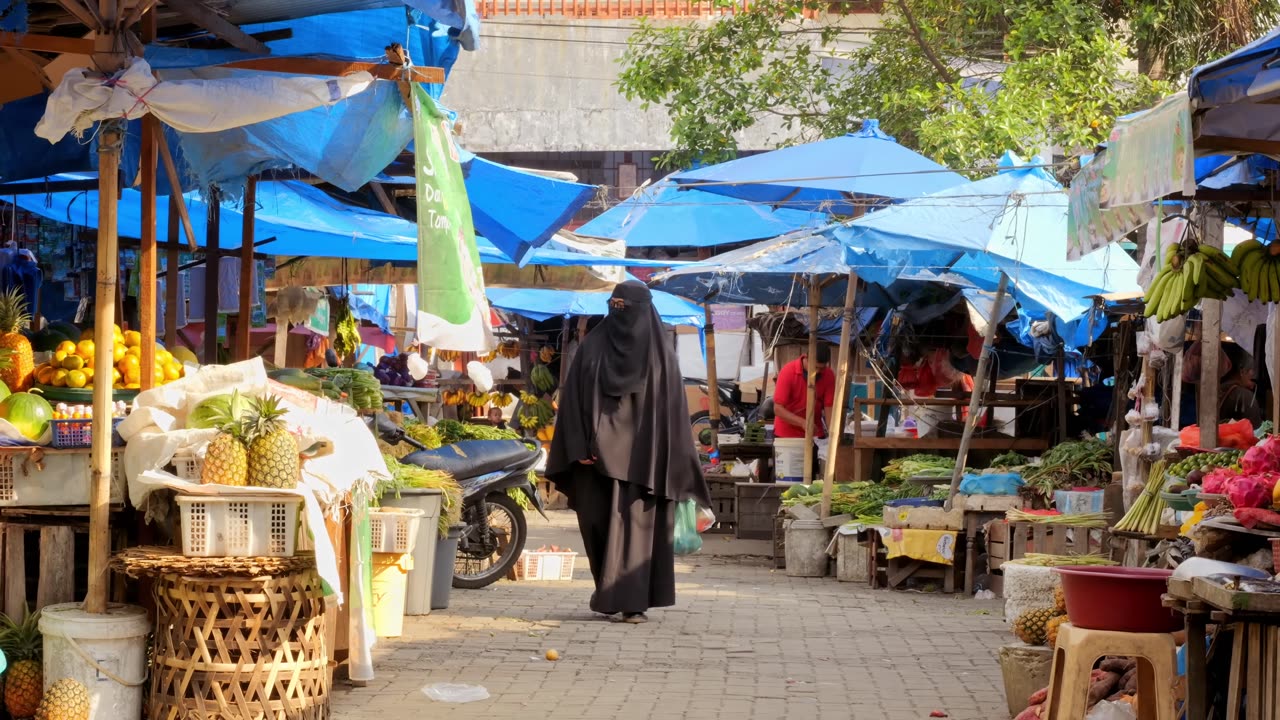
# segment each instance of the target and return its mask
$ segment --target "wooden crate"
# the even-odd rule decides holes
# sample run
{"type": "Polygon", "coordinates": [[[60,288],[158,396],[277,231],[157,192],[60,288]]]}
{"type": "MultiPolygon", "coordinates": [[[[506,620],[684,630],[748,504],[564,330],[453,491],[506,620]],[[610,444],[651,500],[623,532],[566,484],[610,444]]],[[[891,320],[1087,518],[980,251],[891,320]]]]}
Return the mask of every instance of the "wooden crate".
{"type": "Polygon", "coordinates": [[[736,505],[737,493],[735,485],[741,478],[735,477],[725,473],[706,473],[705,477],[709,489],[712,505],[711,509],[716,516],[716,524],[705,532],[709,533],[733,533],[736,523],[736,505]]]}
{"type": "Polygon", "coordinates": [[[735,536],[739,539],[771,540],[774,534],[775,520],[781,506],[781,494],[791,485],[787,483],[740,483],[735,483],[736,494],[735,509],[736,513],[735,536]]]}
{"type": "Polygon", "coordinates": [[[1000,519],[987,524],[987,535],[988,570],[996,572],[1003,563],[1024,557],[1028,552],[1061,555],[1080,555],[1094,553],[1107,553],[1109,545],[1106,530],[1098,528],[1081,528],[1058,524],[1027,523],[1023,522],[1009,523],[1000,519]]]}

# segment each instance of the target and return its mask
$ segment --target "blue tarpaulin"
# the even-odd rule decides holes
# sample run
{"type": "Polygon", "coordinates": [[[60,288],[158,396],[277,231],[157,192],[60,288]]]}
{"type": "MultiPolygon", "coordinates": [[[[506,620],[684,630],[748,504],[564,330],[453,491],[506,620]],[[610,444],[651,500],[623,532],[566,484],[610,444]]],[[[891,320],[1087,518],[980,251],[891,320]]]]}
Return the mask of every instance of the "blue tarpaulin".
{"type": "Polygon", "coordinates": [[[966,178],[923,156],[898,144],[879,129],[877,120],[866,120],[861,130],[841,137],[781,149],[677,174],[672,178],[680,184],[760,203],[777,204],[791,208],[850,216],[856,214],[849,198],[860,197],[900,199],[917,197],[967,182],[966,178]]]}
{"type": "Polygon", "coordinates": [[[817,228],[830,222],[826,214],[768,206],[694,189],[682,189],[669,177],[637,192],[631,197],[576,230],[579,235],[625,241],[628,248],[655,247],[708,247],[741,243],[775,237],[806,227],[817,228]]]}
{"type": "Polygon", "coordinates": [[[1216,61],[1200,67],[1192,72],[1188,85],[1188,92],[1196,123],[1195,144],[1198,151],[1208,150],[1231,151],[1240,149],[1240,141],[1273,142],[1280,140],[1280,121],[1271,104],[1280,93],[1280,67],[1275,66],[1280,54],[1280,26],[1265,36],[1216,61]]]}
{"type": "MultiPolygon", "coordinates": [[[[491,306],[538,321],[561,317],[584,316],[601,316],[608,314],[608,301],[611,295],[611,291],[576,291],[535,288],[494,288],[485,289],[491,306]]],[[[705,316],[702,308],[688,300],[656,290],[653,294],[653,303],[664,323],[673,325],[704,327],[705,316]]]]}

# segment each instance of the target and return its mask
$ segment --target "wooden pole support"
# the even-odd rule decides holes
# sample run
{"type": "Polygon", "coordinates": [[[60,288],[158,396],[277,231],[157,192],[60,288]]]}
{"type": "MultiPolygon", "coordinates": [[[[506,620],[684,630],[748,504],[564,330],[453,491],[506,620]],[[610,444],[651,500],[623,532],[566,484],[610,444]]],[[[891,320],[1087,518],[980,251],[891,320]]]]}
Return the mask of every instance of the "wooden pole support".
{"type": "Polygon", "coordinates": [[[140,372],[141,389],[151,389],[155,384],[156,352],[155,342],[157,319],[157,268],[158,264],[157,229],[157,149],[156,134],[160,131],[158,119],[149,114],[142,117],[142,125],[139,173],[141,177],[141,222],[139,262],[139,332],[145,341],[141,343],[140,372]]]}
{"type": "Polygon", "coordinates": [[[708,410],[711,433],[711,447],[718,452],[719,446],[718,435],[720,427],[720,419],[721,411],[719,399],[719,391],[714,326],[711,302],[704,304],[706,356],[706,368],[708,391],[708,410]]]}
{"type": "Polygon", "coordinates": [[[954,498],[958,491],[976,424],[982,395],[990,369],[995,337],[1000,319],[998,315],[1005,298],[1008,280],[1007,275],[1001,272],[994,299],[992,314],[988,321],[978,366],[974,380],[974,390],[971,394],[967,415],[955,466],[952,474],[949,495],[944,507],[948,512],[952,509],[954,498]]]}
{"type": "Polygon", "coordinates": [[[254,256],[254,225],[257,178],[249,177],[245,184],[241,248],[239,313],[236,327],[235,356],[236,360],[247,360],[250,356],[250,336],[255,265],[254,256]]]}
{"type": "Polygon", "coordinates": [[[831,422],[828,431],[829,444],[827,461],[825,466],[821,505],[821,517],[825,518],[830,515],[833,485],[835,481],[837,458],[839,451],[839,441],[843,434],[844,409],[850,385],[850,362],[857,283],[857,275],[852,270],[849,274],[841,325],[840,345],[838,349],[835,392],[831,422]]]}
{"type": "Polygon", "coordinates": [[[821,291],[819,282],[816,276],[809,280],[809,325],[808,348],[806,362],[807,388],[805,426],[804,467],[804,483],[812,482],[814,474],[814,445],[816,422],[819,412],[816,406],[816,382],[818,374],[816,364],[818,334],[818,313],[821,291]]]}
{"type": "Polygon", "coordinates": [[[165,345],[171,352],[178,346],[179,338],[177,323],[180,285],[179,267],[180,263],[181,241],[179,230],[179,214],[177,209],[182,203],[181,196],[172,192],[169,196],[169,208],[167,234],[165,286],[165,345]]]}
{"type": "Polygon", "coordinates": [[[120,122],[104,122],[99,134],[99,203],[94,338],[96,347],[101,349],[94,357],[95,377],[93,403],[91,462],[91,485],[89,515],[90,526],[87,594],[84,607],[89,613],[106,613],[110,585],[108,564],[110,548],[109,513],[112,472],[111,440],[112,436],[111,414],[113,386],[107,379],[112,377],[113,355],[107,350],[114,345],[114,323],[117,287],[118,246],[117,221],[119,186],[119,162],[124,133],[120,122]]]}
{"type": "Polygon", "coordinates": [[[204,364],[218,364],[219,293],[220,243],[221,196],[217,188],[212,188],[207,199],[207,221],[205,257],[204,314],[204,347],[202,360],[204,364]]]}
{"type": "MultiPolygon", "coordinates": [[[[1206,299],[1201,302],[1202,316],[1201,349],[1201,370],[1199,390],[1198,419],[1202,447],[1211,448],[1217,447],[1218,442],[1220,367],[1222,314],[1223,302],[1218,300],[1206,299]]],[[[1214,211],[1205,211],[1200,218],[1200,242],[1221,249],[1223,245],[1224,220],[1221,213],[1214,211]]]]}

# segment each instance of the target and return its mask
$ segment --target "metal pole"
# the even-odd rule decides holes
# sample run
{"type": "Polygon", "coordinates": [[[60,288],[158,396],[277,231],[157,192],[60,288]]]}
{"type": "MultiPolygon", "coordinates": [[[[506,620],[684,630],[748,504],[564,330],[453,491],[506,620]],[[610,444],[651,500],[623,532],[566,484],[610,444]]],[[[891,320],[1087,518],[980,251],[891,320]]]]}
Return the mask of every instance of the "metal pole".
{"type": "Polygon", "coordinates": [[[708,409],[711,434],[711,440],[710,444],[714,452],[719,452],[718,435],[720,424],[720,409],[714,325],[711,303],[704,304],[706,357],[706,371],[708,387],[708,409]]]}

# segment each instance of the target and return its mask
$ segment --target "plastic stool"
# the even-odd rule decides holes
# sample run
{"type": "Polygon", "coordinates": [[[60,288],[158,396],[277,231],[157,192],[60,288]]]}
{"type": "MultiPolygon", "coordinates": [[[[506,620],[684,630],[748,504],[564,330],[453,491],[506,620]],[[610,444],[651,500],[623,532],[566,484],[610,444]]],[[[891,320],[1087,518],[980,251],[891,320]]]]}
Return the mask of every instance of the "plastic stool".
{"type": "Polygon", "coordinates": [[[1177,645],[1172,635],[1091,630],[1078,628],[1066,623],[1059,628],[1051,671],[1046,720],[1083,720],[1086,715],[1091,672],[1097,660],[1105,656],[1128,656],[1137,658],[1138,690],[1138,720],[1177,720],[1173,689],[1178,677],[1176,657],[1177,645]]]}

